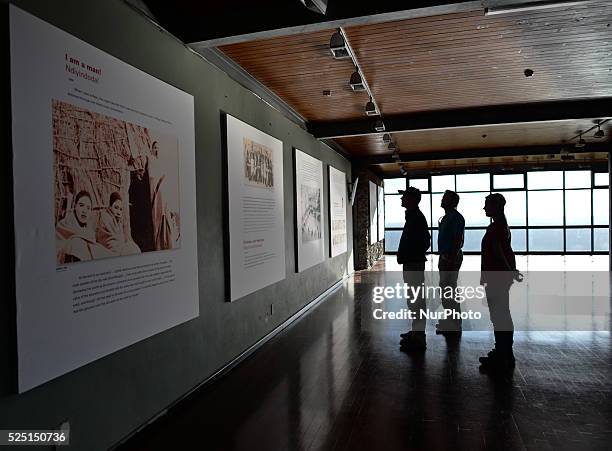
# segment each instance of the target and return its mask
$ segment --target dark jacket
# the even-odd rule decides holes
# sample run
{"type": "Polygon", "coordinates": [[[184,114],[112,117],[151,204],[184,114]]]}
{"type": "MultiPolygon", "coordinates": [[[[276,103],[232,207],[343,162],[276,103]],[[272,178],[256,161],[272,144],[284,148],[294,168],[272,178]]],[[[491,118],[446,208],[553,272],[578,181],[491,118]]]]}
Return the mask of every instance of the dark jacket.
{"type": "Polygon", "coordinates": [[[431,244],[431,237],[428,228],[427,222],[423,214],[417,207],[414,211],[406,211],[406,220],[400,240],[397,256],[398,263],[402,264],[427,261],[425,254],[431,244]]]}

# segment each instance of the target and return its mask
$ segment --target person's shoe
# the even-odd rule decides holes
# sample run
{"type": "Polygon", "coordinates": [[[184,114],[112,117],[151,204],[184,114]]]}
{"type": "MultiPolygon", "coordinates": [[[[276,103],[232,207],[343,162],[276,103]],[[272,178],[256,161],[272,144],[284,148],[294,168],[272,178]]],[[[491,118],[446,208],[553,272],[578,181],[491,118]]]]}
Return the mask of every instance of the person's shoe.
{"type": "Polygon", "coordinates": [[[487,371],[491,370],[498,371],[503,371],[510,370],[515,368],[515,358],[512,352],[506,355],[502,355],[498,350],[494,349],[488,353],[487,357],[480,357],[479,361],[481,364],[481,370],[487,371]]]}
{"type": "Polygon", "coordinates": [[[400,342],[400,348],[403,350],[408,350],[412,351],[417,350],[426,350],[426,338],[424,332],[419,332],[409,331],[406,335],[400,342]]]}

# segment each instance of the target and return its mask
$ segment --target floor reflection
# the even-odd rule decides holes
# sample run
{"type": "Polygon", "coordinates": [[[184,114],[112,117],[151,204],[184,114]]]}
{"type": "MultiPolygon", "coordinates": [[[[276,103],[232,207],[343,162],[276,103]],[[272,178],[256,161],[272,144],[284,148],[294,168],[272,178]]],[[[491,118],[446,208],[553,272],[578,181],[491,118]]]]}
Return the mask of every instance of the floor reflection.
{"type": "MultiPolygon", "coordinates": [[[[529,331],[517,332],[515,338],[516,370],[505,378],[492,378],[478,372],[478,358],[490,349],[493,340],[491,331],[466,331],[459,341],[447,341],[442,335],[428,334],[428,347],[423,355],[409,355],[399,351],[398,334],[407,324],[376,321],[371,317],[371,293],[363,282],[365,274],[357,274],[310,313],[216,383],[203,389],[124,445],[123,449],[176,449],[196,443],[201,449],[313,450],[511,449],[608,449],[612,433],[612,374],[610,333],[606,331],[561,332],[529,331]]],[[[377,265],[377,270],[393,268],[390,259],[377,265]]],[[[532,268],[538,265],[531,257],[525,261],[532,268]]],[[[565,259],[565,268],[575,263],[565,259]]]]}

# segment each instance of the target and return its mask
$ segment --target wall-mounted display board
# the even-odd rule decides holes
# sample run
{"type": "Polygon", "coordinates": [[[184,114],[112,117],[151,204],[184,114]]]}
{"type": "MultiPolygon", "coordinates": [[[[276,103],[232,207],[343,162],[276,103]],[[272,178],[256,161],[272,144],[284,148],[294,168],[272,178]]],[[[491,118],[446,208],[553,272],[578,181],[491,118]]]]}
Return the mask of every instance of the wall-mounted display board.
{"type": "Polygon", "coordinates": [[[229,115],[225,115],[227,136],[227,185],[228,199],[227,212],[229,260],[227,267],[229,282],[230,300],[234,301],[285,278],[285,245],[284,222],[283,171],[283,145],[281,141],[229,115]]]}
{"type": "Polygon", "coordinates": [[[323,217],[323,165],[321,161],[295,148],[295,173],[296,229],[297,272],[300,272],[323,261],[325,256],[323,217]]]}
{"type": "Polygon", "coordinates": [[[378,241],[382,241],[384,238],[385,227],[384,224],[384,214],[385,210],[384,205],[384,191],[382,186],[378,186],[378,205],[377,209],[378,217],[378,241]]]}
{"type": "Polygon", "coordinates": [[[347,251],[347,198],[346,177],[345,173],[329,165],[329,207],[330,229],[330,256],[334,257],[347,251]]]}
{"type": "Polygon", "coordinates": [[[371,181],[369,181],[369,208],[370,240],[370,244],[375,244],[378,240],[378,214],[377,185],[371,181]]]}
{"type": "Polygon", "coordinates": [[[195,192],[194,97],[129,65],[15,7],[10,4],[11,80],[18,361],[18,380],[20,393],[122,348],[191,319],[199,315],[195,192]]]}

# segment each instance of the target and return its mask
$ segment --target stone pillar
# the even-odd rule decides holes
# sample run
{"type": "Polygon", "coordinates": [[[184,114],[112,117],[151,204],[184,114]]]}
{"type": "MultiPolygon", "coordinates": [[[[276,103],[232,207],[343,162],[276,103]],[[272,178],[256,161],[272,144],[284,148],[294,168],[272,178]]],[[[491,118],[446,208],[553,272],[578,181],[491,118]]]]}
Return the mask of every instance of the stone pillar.
{"type": "MultiPolygon", "coordinates": [[[[610,212],[610,216],[612,216],[612,152],[608,152],[608,211],[610,212]]],[[[610,220],[608,226],[608,270],[612,272],[612,220],[610,220]]]]}
{"type": "MultiPolygon", "coordinates": [[[[354,262],[355,270],[361,270],[369,268],[384,255],[384,240],[370,244],[370,229],[369,206],[370,202],[369,195],[369,180],[380,186],[382,185],[382,179],[377,176],[371,171],[363,167],[353,167],[352,172],[353,176],[359,178],[355,200],[353,207],[353,216],[354,262]]],[[[375,228],[372,233],[377,233],[375,228]]]]}

